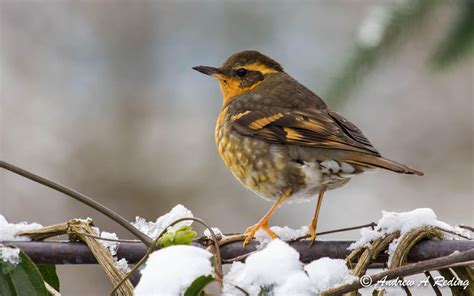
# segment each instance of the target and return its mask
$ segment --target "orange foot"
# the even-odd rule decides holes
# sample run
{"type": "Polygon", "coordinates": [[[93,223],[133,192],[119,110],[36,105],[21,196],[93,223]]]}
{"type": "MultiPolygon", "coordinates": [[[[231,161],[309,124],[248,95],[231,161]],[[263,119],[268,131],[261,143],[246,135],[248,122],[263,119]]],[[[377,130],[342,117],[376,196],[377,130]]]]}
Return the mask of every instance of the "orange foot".
{"type": "Polygon", "coordinates": [[[317,225],[315,223],[311,223],[309,226],[309,230],[310,238],[311,241],[309,246],[310,248],[313,244],[316,238],[316,229],[317,225]]]}
{"type": "Polygon", "coordinates": [[[244,249],[247,244],[251,241],[255,234],[260,228],[264,230],[267,234],[269,234],[272,239],[274,239],[278,237],[276,233],[269,228],[268,221],[260,221],[260,222],[248,228],[247,229],[244,233],[244,235],[248,235],[247,236],[243,244],[244,249]]]}

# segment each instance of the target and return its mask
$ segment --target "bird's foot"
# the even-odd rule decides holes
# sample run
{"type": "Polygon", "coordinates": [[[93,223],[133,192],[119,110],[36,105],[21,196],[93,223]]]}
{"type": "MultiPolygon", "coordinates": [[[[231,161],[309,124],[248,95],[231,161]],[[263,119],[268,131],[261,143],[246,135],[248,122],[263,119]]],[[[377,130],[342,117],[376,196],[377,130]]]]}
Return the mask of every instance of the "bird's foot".
{"type": "Polygon", "coordinates": [[[268,221],[260,221],[260,222],[248,228],[247,229],[244,233],[247,236],[243,244],[244,249],[247,244],[251,241],[255,234],[259,229],[263,229],[267,234],[269,234],[272,239],[274,239],[278,237],[278,236],[275,232],[271,230],[268,224],[268,221]]]}

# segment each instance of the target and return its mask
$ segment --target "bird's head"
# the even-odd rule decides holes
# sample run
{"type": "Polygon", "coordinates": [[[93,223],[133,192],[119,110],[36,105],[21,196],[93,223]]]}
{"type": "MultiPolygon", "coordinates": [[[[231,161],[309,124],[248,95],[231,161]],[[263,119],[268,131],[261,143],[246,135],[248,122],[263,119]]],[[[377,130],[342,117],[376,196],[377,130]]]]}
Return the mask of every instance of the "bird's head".
{"type": "Polygon", "coordinates": [[[226,60],[224,64],[220,67],[199,66],[193,67],[193,69],[207,75],[215,77],[219,82],[221,91],[224,98],[224,104],[234,97],[253,89],[263,81],[269,74],[280,73],[284,71],[282,67],[279,63],[257,51],[243,51],[233,55],[226,60]]]}

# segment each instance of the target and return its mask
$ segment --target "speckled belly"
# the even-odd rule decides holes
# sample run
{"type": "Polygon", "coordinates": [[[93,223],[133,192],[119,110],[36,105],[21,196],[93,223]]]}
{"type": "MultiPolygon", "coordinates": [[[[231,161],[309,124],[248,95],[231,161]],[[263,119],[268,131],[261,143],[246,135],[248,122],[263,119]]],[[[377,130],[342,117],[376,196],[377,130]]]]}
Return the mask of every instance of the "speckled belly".
{"type": "Polygon", "coordinates": [[[272,144],[247,136],[241,135],[227,123],[218,124],[215,133],[216,144],[220,155],[226,165],[241,183],[261,197],[268,200],[276,200],[286,189],[291,188],[293,193],[286,202],[299,202],[309,200],[317,195],[322,184],[330,189],[342,186],[349,181],[349,178],[333,174],[330,168],[321,165],[320,161],[302,162],[296,162],[289,157],[283,145],[272,144]]]}
{"type": "Polygon", "coordinates": [[[240,135],[236,131],[231,132],[231,126],[224,126],[216,129],[216,144],[220,155],[226,165],[240,182],[245,186],[264,198],[271,199],[275,196],[278,196],[283,189],[279,186],[282,182],[280,173],[284,168],[283,164],[277,162],[271,154],[271,145],[265,142],[256,140],[250,137],[240,135]]]}

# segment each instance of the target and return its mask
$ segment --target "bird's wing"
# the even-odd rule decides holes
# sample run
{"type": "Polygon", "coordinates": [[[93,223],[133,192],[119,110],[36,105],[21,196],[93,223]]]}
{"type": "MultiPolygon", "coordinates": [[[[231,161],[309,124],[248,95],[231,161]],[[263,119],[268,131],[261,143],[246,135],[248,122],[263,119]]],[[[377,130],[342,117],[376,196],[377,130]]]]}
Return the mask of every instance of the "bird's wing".
{"type": "Polygon", "coordinates": [[[333,111],[326,109],[321,109],[310,108],[303,110],[296,110],[282,109],[275,111],[261,110],[251,111],[247,111],[236,114],[231,117],[232,127],[241,134],[254,137],[271,143],[290,144],[294,144],[313,147],[337,149],[360,152],[376,156],[381,156],[378,152],[357,127],[341,115],[333,111]]]}

